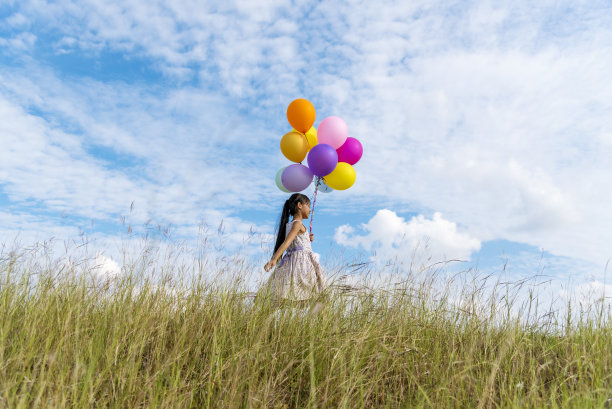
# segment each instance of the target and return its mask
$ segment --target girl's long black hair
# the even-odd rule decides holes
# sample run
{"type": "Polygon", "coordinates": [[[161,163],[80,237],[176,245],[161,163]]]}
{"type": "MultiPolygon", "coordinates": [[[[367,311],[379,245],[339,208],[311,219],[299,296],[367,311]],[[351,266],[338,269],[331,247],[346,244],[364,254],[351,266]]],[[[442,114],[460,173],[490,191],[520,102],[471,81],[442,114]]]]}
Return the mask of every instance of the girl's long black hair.
{"type": "Polygon", "coordinates": [[[273,253],[274,254],[282,244],[284,242],[286,234],[286,226],[289,220],[289,217],[296,213],[298,203],[306,204],[310,204],[310,199],[306,195],[299,193],[294,193],[288,198],[284,204],[282,211],[278,228],[278,232],[276,242],[273,253]]]}

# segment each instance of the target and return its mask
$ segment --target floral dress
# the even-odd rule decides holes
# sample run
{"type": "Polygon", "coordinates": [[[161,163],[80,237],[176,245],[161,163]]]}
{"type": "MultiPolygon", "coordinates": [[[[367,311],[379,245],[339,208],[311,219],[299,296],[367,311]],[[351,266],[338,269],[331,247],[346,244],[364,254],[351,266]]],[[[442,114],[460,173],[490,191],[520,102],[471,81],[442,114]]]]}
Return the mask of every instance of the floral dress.
{"type": "MultiPolygon", "coordinates": [[[[325,277],[321,266],[315,254],[311,248],[311,244],[308,232],[298,234],[289,246],[278,264],[268,280],[265,287],[269,295],[277,299],[282,299],[296,301],[307,300],[313,298],[327,287],[325,277]]],[[[294,220],[286,224],[286,238],[289,233],[294,222],[299,220],[294,220]]]]}

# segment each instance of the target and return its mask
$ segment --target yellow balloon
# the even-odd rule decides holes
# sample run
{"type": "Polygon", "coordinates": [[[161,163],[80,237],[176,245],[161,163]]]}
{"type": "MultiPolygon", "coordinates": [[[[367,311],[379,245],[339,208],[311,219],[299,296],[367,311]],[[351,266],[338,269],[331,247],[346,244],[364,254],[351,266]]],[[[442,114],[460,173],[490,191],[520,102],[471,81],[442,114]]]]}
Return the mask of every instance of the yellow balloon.
{"type": "Polygon", "coordinates": [[[304,135],[298,132],[289,132],[283,136],[280,143],[280,147],[281,151],[285,157],[294,162],[299,163],[303,161],[308,151],[308,143],[304,135]]]}
{"type": "Polygon", "coordinates": [[[354,183],[356,179],[356,173],[353,167],[349,163],[343,162],[338,162],[337,166],[331,173],[327,175],[323,178],[326,184],[331,188],[337,190],[345,190],[351,187],[354,183]]]}
{"type": "MultiPolygon", "coordinates": [[[[308,151],[314,147],[318,142],[317,136],[317,132],[316,128],[312,127],[307,131],[305,135],[308,142],[308,151]]],[[[292,129],[292,132],[300,132],[295,129],[292,129]]]]}

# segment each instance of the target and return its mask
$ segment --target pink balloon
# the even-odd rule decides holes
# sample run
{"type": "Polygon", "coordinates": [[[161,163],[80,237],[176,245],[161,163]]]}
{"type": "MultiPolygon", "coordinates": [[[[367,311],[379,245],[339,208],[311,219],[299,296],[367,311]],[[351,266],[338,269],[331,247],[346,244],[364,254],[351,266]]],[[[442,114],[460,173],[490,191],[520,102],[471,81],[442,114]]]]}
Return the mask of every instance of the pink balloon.
{"type": "Polygon", "coordinates": [[[319,125],[317,132],[318,143],[331,145],[336,150],[344,144],[348,136],[348,128],[345,122],[339,117],[335,116],[331,116],[324,119],[319,125]]]}
{"type": "Polygon", "coordinates": [[[363,149],[362,145],[356,138],[348,137],[345,142],[341,147],[336,150],[338,154],[338,162],[345,162],[353,165],[359,161],[363,153],[363,149]]]}

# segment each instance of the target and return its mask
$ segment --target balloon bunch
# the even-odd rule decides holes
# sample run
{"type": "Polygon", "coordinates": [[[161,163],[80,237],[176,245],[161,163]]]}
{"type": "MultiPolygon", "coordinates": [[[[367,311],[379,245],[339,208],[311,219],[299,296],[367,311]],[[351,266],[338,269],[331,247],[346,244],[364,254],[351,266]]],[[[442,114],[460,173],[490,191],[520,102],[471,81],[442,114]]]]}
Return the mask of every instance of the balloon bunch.
{"type": "Polygon", "coordinates": [[[293,130],[282,137],[280,144],[281,151],[286,158],[297,163],[281,168],[276,175],[276,183],[279,189],[286,193],[302,191],[308,187],[316,176],[314,199],[316,203],[316,195],[319,188],[323,192],[328,193],[334,190],[345,190],[351,187],[356,179],[356,173],[353,165],[359,161],[363,152],[363,148],[361,144],[356,138],[348,137],[348,128],[345,122],[340,117],[332,116],[325,118],[319,125],[318,130],[313,127],[316,114],[314,106],[307,99],[296,99],[289,104],[287,111],[287,118],[293,130]],[[308,166],[301,164],[306,157],[308,166]]]}

